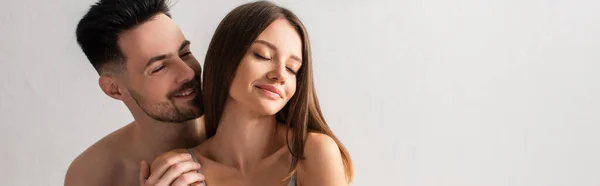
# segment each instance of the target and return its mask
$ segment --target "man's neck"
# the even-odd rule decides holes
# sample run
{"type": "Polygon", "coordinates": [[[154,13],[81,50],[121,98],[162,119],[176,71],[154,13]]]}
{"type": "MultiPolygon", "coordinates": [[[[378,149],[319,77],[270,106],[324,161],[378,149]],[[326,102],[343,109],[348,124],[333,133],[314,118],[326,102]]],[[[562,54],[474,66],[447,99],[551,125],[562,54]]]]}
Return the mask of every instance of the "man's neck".
{"type": "Polygon", "coordinates": [[[201,131],[204,131],[202,123],[201,125],[202,118],[179,123],[169,123],[152,120],[136,120],[133,124],[132,136],[134,140],[134,147],[142,156],[141,158],[151,162],[158,156],[173,149],[184,148],[190,148],[199,144],[204,138],[201,131]]]}

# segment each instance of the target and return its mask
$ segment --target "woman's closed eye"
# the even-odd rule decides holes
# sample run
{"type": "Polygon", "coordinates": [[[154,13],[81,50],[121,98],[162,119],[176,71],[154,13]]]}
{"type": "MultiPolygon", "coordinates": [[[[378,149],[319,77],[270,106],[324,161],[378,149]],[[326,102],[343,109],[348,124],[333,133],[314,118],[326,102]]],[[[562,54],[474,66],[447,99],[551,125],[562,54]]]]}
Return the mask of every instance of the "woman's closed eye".
{"type": "MultiPolygon", "coordinates": [[[[258,53],[254,53],[254,56],[259,59],[264,60],[271,60],[271,58],[266,57],[258,53]]],[[[296,71],[291,67],[286,66],[286,69],[291,73],[295,75],[297,74],[297,71],[296,71]]]]}
{"type": "Polygon", "coordinates": [[[286,67],[287,70],[294,75],[298,74],[296,73],[298,72],[293,69],[289,67],[286,67]]]}
{"type": "Polygon", "coordinates": [[[255,57],[259,59],[266,60],[272,60],[269,58],[264,56],[257,53],[254,53],[255,57]]]}

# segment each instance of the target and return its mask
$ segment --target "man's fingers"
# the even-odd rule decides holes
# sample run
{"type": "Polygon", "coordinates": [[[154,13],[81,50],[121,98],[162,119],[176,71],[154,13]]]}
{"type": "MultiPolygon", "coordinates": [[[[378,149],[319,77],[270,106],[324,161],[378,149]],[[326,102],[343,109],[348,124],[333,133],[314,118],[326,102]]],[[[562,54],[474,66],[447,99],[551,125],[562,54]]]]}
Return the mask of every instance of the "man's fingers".
{"type": "MultiPolygon", "coordinates": [[[[196,171],[200,169],[201,165],[197,163],[192,161],[185,161],[187,162],[182,162],[172,165],[167,171],[160,179],[160,181],[156,184],[163,185],[170,185],[175,180],[189,172],[195,172],[198,174],[196,171]]],[[[192,182],[187,183],[190,184],[194,182],[192,182]]]]}
{"type": "Polygon", "coordinates": [[[142,160],[140,166],[139,181],[140,183],[144,183],[148,178],[150,174],[149,166],[145,160],[142,160]]]}
{"type": "Polygon", "coordinates": [[[191,184],[191,186],[207,186],[203,183],[205,182],[198,182],[191,184]]]}
{"type": "Polygon", "coordinates": [[[201,174],[197,172],[193,171],[192,172],[188,172],[180,176],[173,182],[172,186],[179,186],[198,185],[203,186],[202,183],[203,180],[204,182],[205,177],[201,174]]]}
{"type": "Polygon", "coordinates": [[[162,172],[164,173],[169,167],[171,165],[184,161],[191,160],[192,158],[190,154],[188,153],[179,153],[177,154],[166,154],[169,156],[163,157],[159,157],[155,159],[151,166],[151,171],[152,173],[157,172],[162,172]],[[159,169],[163,168],[162,169],[162,170],[159,169]]]}
{"type": "Polygon", "coordinates": [[[191,155],[187,153],[183,153],[171,157],[167,159],[160,163],[159,162],[159,166],[155,169],[153,167],[153,169],[150,176],[147,180],[152,183],[153,183],[157,182],[164,175],[166,171],[170,169],[170,167],[178,163],[187,161],[191,160],[191,155]]]}

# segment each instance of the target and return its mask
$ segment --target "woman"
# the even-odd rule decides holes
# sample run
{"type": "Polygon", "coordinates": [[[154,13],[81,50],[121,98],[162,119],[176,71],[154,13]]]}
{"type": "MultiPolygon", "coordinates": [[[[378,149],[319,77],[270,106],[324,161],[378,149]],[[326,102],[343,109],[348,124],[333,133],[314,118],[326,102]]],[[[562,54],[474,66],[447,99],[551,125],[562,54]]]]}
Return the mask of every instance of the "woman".
{"type": "Polygon", "coordinates": [[[205,125],[207,141],[194,148],[172,151],[190,153],[202,166],[200,170],[205,177],[207,186],[226,185],[297,185],[314,186],[325,185],[330,186],[347,185],[351,182],[353,175],[352,163],[348,152],[328,127],[321,112],[313,81],[311,54],[309,39],[305,28],[299,19],[291,12],[270,2],[258,1],[240,6],[231,11],[220,23],[210,43],[205,60],[204,83],[205,125]]]}

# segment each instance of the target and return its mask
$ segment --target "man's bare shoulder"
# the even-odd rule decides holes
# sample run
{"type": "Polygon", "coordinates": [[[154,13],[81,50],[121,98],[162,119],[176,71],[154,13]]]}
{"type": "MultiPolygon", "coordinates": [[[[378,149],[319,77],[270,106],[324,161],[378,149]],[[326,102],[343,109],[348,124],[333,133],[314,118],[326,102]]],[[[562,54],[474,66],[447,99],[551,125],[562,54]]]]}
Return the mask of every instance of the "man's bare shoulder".
{"type": "Polygon", "coordinates": [[[122,159],[122,144],[118,143],[123,140],[129,126],[126,126],[116,131],[115,131],[99,140],[75,158],[69,166],[65,177],[64,184],[66,186],[79,186],[83,185],[90,186],[116,185],[116,181],[122,182],[120,180],[124,172],[124,166],[122,159]]]}

